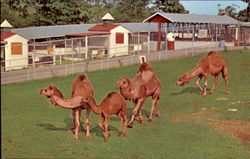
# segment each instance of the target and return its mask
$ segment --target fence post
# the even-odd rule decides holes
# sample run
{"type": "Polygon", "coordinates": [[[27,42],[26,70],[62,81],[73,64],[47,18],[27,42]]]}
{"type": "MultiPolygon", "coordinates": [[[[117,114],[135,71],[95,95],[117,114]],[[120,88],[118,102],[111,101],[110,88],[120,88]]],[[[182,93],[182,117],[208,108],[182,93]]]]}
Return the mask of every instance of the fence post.
{"type": "Polygon", "coordinates": [[[88,36],[85,36],[85,59],[89,58],[88,57],[88,36]]]}
{"type": "Polygon", "coordinates": [[[32,60],[33,64],[33,79],[35,79],[35,54],[36,50],[35,45],[35,38],[34,41],[34,46],[33,44],[34,48],[32,55],[32,59],[33,61],[32,60]]]}
{"type": "Polygon", "coordinates": [[[72,49],[71,56],[72,59],[70,60],[72,60],[71,65],[71,74],[73,74],[73,52],[74,48],[73,43],[73,37],[71,40],[71,45],[72,49]]]}
{"type": "Polygon", "coordinates": [[[147,38],[148,42],[148,48],[147,53],[150,53],[150,30],[148,33],[148,40],[147,38]]]}

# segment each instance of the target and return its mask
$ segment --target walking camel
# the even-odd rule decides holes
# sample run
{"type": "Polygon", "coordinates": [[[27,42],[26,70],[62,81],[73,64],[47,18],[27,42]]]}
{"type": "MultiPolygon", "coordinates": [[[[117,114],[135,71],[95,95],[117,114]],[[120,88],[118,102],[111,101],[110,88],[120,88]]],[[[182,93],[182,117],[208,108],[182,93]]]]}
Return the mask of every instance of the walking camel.
{"type": "Polygon", "coordinates": [[[72,87],[72,97],[73,98],[69,99],[64,98],[61,92],[56,86],[52,85],[48,86],[48,88],[45,88],[40,90],[40,94],[48,97],[52,105],[58,106],[69,109],[72,109],[72,113],[73,119],[72,127],[74,131],[74,139],[78,139],[78,132],[81,131],[81,126],[80,121],[81,111],[82,109],[86,109],[86,117],[85,121],[86,127],[86,137],[91,137],[90,130],[90,122],[89,117],[91,110],[90,106],[86,103],[82,103],[81,100],[84,97],[92,97],[94,94],[92,86],[90,82],[87,77],[88,76],[82,75],[81,75],[73,82],[72,87]],[[65,101],[60,103],[60,100],[65,101]]]}
{"type": "Polygon", "coordinates": [[[230,93],[228,85],[229,84],[228,79],[228,74],[229,74],[227,65],[224,59],[220,56],[214,51],[212,51],[208,53],[208,55],[201,59],[198,64],[196,68],[192,71],[188,73],[184,74],[180,76],[176,83],[177,86],[182,86],[189,82],[192,78],[197,76],[198,78],[196,82],[197,87],[201,90],[203,96],[207,96],[206,95],[207,84],[209,76],[214,76],[214,82],[212,86],[212,89],[207,93],[213,93],[218,83],[219,76],[222,72],[222,76],[225,82],[226,88],[225,93],[230,93]],[[204,87],[204,88],[201,87],[199,83],[203,77],[205,78],[204,87]]]}
{"type": "Polygon", "coordinates": [[[160,116],[159,105],[158,105],[160,97],[160,89],[161,85],[159,80],[153,70],[152,66],[148,63],[142,63],[139,68],[136,76],[134,79],[124,78],[121,79],[117,82],[116,87],[120,89],[120,92],[123,97],[127,100],[131,100],[135,103],[135,107],[132,112],[132,116],[131,119],[128,124],[128,127],[132,128],[134,120],[138,112],[139,112],[139,123],[143,124],[142,110],[142,106],[146,98],[150,96],[152,97],[152,101],[149,118],[148,121],[152,121],[153,115],[154,107],[157,106],[157,115],[155,116],[160,116]]]}
{"type": "Polygon", "coordinates": [[[93,112],[97,114],[101,114],[101,118],[100,121],[99,126],[103,131],[104,129],[104,141],[107,142],[108,140],[109,133],[108,130],[109,120],[110,116],[116,114],[118,117],[120,121],[119,136],[123,136],[122,135],[126,136],[127,134],[127,116],[126,118],[127,113],[126,106],[126,102],[123,97],[120,96],[119,93],[115,92],[111,92],[103,99],[100,105],[97,105],[93,97],[87,97],[82,99],[82,101],[88,103],[90,106],[93,112]]]}

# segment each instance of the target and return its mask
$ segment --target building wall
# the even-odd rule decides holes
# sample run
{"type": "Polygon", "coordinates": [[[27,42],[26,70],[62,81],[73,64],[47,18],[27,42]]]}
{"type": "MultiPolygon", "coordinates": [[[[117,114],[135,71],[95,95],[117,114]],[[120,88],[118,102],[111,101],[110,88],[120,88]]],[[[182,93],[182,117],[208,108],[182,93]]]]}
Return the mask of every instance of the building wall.
{"type": "Polygon", "coordinates": [[[27,44],[28,40],[16,34],[4,40],[8,43],[5,46],[5,64],[6,70],[19,69],[28,66],[28,46],[27,44]],[[11,52],[11,43],[13,42],[21,42],[22,44],[22,54],[20,55],[12,55],[11,52]]]}
{"type": "Polygon", "coordinates": [[[121,26],[119,26],[111,30],[109,45],[109,56],[115,56],[128,55],[128,50],[129,40],[128,35],[129,31],[125,28],[121,26]],[[116,44],[116,33],[124,33],[124,43],[122,44],[116,44]]]}

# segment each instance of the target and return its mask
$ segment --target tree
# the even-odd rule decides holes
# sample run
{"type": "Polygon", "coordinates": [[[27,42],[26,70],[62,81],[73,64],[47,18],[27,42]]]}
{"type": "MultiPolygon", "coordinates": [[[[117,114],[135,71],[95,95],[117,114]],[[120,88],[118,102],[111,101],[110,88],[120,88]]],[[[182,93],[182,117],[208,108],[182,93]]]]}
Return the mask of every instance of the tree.
{"type": "Polygon", "coordinates": [[[158,10],[162,10],[163,12],[172,13],[189,13],[189,11],[185,9],[183,5],[178,1],[180,0],[157,0],[153,3],[155,4],[155,8],[158,10]]]}
{"type": "Polygon", "coordinates": [[[116,11],[114,12],[117,18],[116,17],[117,21],[119,18],[119,22],[140,22],[151,14],[149,10],[148,4],[149,5],[151,1],[149,0],[119,0],[117,6],[116,11]]]}
{"type": "Polygon", "coordinates": [[[250,1],[248,0],[241,0],[244,2],[248,3],[248,5],[246,9],[240,11],[239,14],[238,19],[241,21],[246,22],[250,22],[250,1]]]}

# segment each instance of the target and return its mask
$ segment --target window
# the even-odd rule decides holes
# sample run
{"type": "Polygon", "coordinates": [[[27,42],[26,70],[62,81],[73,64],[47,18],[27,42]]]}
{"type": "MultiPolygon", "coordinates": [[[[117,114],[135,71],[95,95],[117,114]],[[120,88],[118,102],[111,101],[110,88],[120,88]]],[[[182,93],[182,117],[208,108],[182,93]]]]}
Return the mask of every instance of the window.
{"type": "Polygon", "coordinates": [[[124,42],[124,34],[122,33],[116,33],[116,44],[123,44],[124,42]]]}
{"type": "Polygon", "coordinates": [[[11,54],[14,55],[22,55],[22,43],[20,42],[12,42],[11,45],[11,54]]]}

